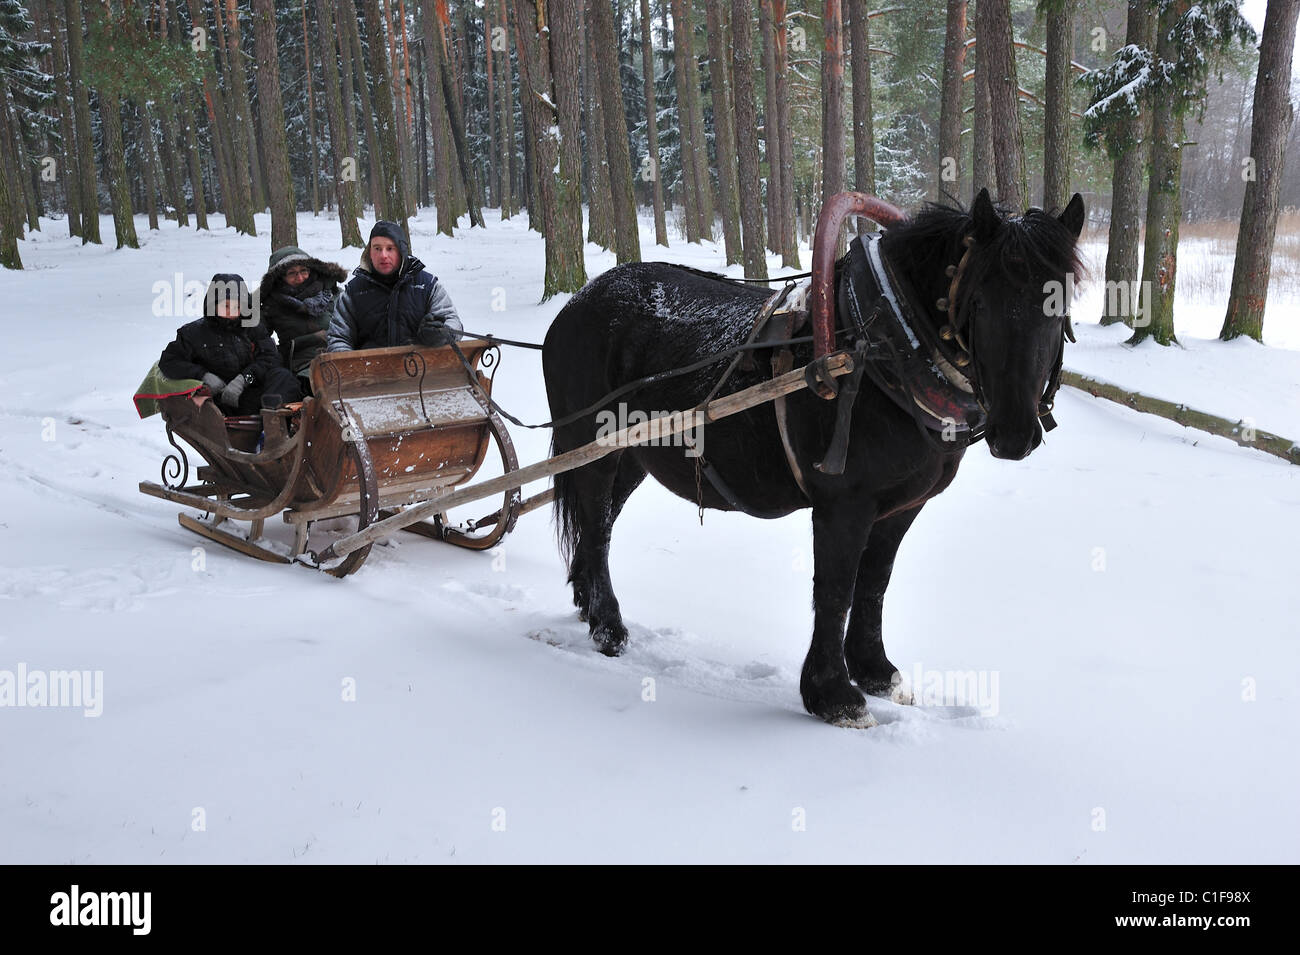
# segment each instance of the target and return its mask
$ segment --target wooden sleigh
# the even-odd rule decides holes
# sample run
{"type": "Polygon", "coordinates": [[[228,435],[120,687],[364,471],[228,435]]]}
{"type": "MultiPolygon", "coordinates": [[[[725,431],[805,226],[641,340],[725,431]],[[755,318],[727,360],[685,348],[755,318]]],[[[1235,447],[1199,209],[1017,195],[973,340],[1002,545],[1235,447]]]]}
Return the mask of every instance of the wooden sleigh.
{"type": "MultiPolygon", "coordinates": [[[[164,397],[160,404],[169,442],[176,451],[163,462],[162,483],[140,482],[141,492],[205,512],[205,520],[181,512],[178,522],[195,533],[259,559],[283,563],[302,561],[340,577],[355,571],[368,556],[370,545],[354,550],[336,564],[324,566],[307,547],[312,523],[355,514],[359,531],[472,480],[495,443],[506,475],[519,467],[506,427],[486,402],[493,381],[479,367],[495,370],[498,352],[489,342],[475,339],[458,342],[464,362],[454,349],[401,347],[320,354],[312,363],[311,378],[314,395],[300,403],[246,417],[225,417],[209,394],[164,397]],[[262,544],[265,521],[279,514],[295,529],[289,556],[262,544]],[[178,436],[206,462],[195,470],[196,483],[189,484],[189,462],[178,436]],[[247,523],[246,537],[222,528],[224,522],[247,523]]],[[[462,520],[441,510],[404,524],[404,530],[471,549],[490,549],[512,529],[522,509],[517,486],[505,492],[500,510],[475,520],[462,520]]]]}

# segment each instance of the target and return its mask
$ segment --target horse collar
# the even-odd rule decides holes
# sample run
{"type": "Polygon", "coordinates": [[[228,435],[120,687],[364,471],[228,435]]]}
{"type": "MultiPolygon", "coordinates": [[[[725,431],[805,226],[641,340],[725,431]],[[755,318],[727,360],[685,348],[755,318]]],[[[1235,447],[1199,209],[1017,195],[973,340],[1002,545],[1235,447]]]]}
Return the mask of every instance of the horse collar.
{"type": "MultiPolygon", "coordinates": [[[[872,361],[868,372],[895,401],[929,431],[956,431],[965,433],[969,441],[977,438],[985,416],[976,384],[964,369],[972,365],[968,352],[951,347],[942,332],[938,334],[904,278],[897,274],[881,252],[879,234],[856,238],[846,264],[845,299],[859,339],[865,339],[871,352],[888,357],[889,362],[872,361]],[[862,308],[858,295],[873,290],[878,291],[874,308],[862,308]]],[[[960,265],[951,273],[957,279],[960,265]]]]}

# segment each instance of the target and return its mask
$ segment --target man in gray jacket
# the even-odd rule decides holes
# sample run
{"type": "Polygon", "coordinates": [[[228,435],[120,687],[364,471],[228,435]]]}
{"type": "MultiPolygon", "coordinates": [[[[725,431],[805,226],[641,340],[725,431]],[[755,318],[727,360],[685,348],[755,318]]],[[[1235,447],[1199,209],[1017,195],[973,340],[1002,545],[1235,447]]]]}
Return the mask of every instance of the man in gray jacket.
{"type": "Polygon", "coordinates": [[[336,300],[328,334],[327,348],[330,352],[404,345],[439,346],[458,339],[462,331],[462,325],[448,294],[439,282],[411,252],[399,224],[379,220],[372,230],[359,266],[336,300]]]}

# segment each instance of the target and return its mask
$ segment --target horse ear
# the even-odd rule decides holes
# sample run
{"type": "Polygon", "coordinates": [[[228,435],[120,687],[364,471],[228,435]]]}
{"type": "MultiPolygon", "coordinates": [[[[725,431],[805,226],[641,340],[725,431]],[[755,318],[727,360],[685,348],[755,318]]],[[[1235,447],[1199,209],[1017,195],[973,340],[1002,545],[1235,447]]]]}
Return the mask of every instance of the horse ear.
{"type": "Polygon", "coordinates": [[[993,237],[1001,225],[1001,220],[992,202],[987,188],[982,188],[976,197],[971,210],[971,214],[973,222],[973,231],[977,242],[985,242],[993,237]]]}
{"type": "Polygon", "coordinates": [[[1058,220],[1067,227],[1077,240],[1080,236],[1085,219],[1085,210],[1083,201],[1080,194],[1075,193],[1063,213],[1059,216],[1058,220]]]}

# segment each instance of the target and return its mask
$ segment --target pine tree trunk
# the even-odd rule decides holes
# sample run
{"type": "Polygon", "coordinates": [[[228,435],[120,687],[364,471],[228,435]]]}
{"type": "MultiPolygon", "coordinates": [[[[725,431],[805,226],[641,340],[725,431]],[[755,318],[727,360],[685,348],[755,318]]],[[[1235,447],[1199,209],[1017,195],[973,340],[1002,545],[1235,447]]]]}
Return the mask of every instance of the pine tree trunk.
{"type": "MultiPolygon", "coordinates": [[[[235,146],[233,138],[229,131],[229,114],[222,91],[217,82],[217,70],[213,69],[204,73],[204,101],[215,158],[215,165],[221,193],[219,207],[223,210],[227,225],[247,234],[256,234],[248,231],[251,213],[246,194],[240,192],[239,181],[236,176],[235,146]]],[[[199,0],[190,0],[192,9],[202,18],[202,9],[199,5],[199,0]]],[[[213,42],[213,51],[220,51],[220,42],[213,42]]],[[[201,19],[193,22],[202,23],[201,19]]]]}
{"type": "Polygon", "coordinates": [[[715,165],[718,177],[720,210],[723,222],[725,259],[728,265],[743,262],[743,252],[740,219],[740,201],[737,188],[736,149],[733,107],[730,94],[729,65],[724,53],[727,46],[725,0],[706,0],[709,63],[716,158],[715,165]]]}
{"type": "Polygon", "coordinates": [[[586,0],[586,28],[581,31],[585,37],[586,61],[583,71],[583,82],[586,105],[586,139],[589,168],[588,185],[589,206],[587,241],[606,249],[613,249],[616,243],[614,222],[613,195],[610,179],[610,167],[605,136],[605,120],[598,90],[596,47],[597,40],[591,24],[594,19],[594,5],[609,0],[586,0]]]}
{"type": "MultiPolygon", "coordinates": [[[[213,206],[223,212],[227,226],[243,232],[245,227],[239,211],[238,199],[234,196],[236,189],[230,154],[233,147],[229,138],[224,135],[226,124],[224,105],[220,101],[220,91],[213,83],[211,89],[204,89],[204,100],[213,154],[213,163],[216,173],[220,196],[213,206]]],[[[195,142],[199,138],[196,131],[195,142]]]]}
{"type": "MultiPolygon", "coordinates": [[[[17,244],[19,236],[12,224],[12,208],[7,175],[0,175],[0,267],[13,270],[21,270],[23,266],[17,244]]],[[[9,157],[0,157],[0,166],[5,165],[4,160],[9,157]]]]}
{"type": "MultiPolygon", "coordinates": [[[[972,179],[971,192],[972,198],[985,188],[996,194],[996,181],[992,124],[992,111],[989,88],[989,60],[977,42],[974,81],[974,100],[972,142],[972,179]]],[[[976,0],[976,30],[978,39],[983,8],[994,0],[976,0]]]]}
{"type": "MultiPolygon", "coordinates": [[[[824,45],[821,62],[822,120],[822,147],[823,175],[821,197],[823,203],[844,190],[845,163],[844,108],[844,64],[842,0],[823,0],[823,19],[824,45]]],[[[842,227],[836,243],[838,258],[844,251],[844,231],[842,227]]]]}
{"type": "Polygon", "coordinates": [[[764,81],[763,127],[764,133],[764,156],[767,161],[768,172],[765,200],[767,246],[769,251],[779,254],[781,250],[782,218],[780,173],[781,169],[780,158],[779,125],[776,116],[775,84],[776,80],[775,53],[771,6],[771,0],[758,0],[761,52],[764,81]]]}
{"type": "Polygon", "coordinates": [[[317,147],[313,83],[313,66],[311,54],[311,46],[308,29],[307,0],[302,0],[302,27],[304,50],[304,64],[305,68],[304,83],[306,87],[308,106],[309,147],[308,168],[311,185],[312,205],[313,216],[318,215],[320,209],[319,192],[319,152],[317,147]]]}
{"type": "MultiPolygon", "coordinates": [[[[1139,278],[1139,256],[1141,241],[1141,214],[1143,177],[1149,146],[1148,138],[1151,118],[1149,110],[1125,123],[1121,131],[1106,144],[1112,160],[1112,197],[1105,274],[1106,289],[1136,289],[1139,278]]],[[[1149,48],[1153,42],[1155,24],[1154,9],[1146,0],[1128,0],[1128,17],[1126,31],[1126,44],[1149,48]]],[[[1138,300],[1136,294],[1105,294],[1103,300],[1102,326],[1123,322],[1132,325],[1138,300]]]]}
{"type": "Polygon", "coordinates": [[[650,162],[648,172],[651,178],[656,239],[656,245],[668,247],[664,200],[660,170],[657,119],[654,82],[655,73],[649,0],[639,0],[644,92],[647,115],[647,134],[649,158],[650,162]]]}
{"type": "Polygon", "coordinates": [[[1253,102],[1250,155],[1254,165],[1253,176],[1247,179],[1227,310],[1220,337],[1226,341],[1245,334],[1261,342],[1264,314],[1271,272],[1271,257],[1276,235],[1286,143],[1293,121],[1293,109],[1289,97],[1299,4],[1291,0],[1269,0],[1260,45],[1260,56],[1253,102]]]}
{"type": "MultiPolygon", "coordinates": [[[[557,99],[552,74],[555,62],[551,47],[555,34],[548,25],[548,6],[544,0],[515,0],[519,41],[519,61],[521,72],[521,97],[532,103],[530,124],[535,130],[533,150],[533,172],[540,204],[540,215],[529,217],[540,219],[545,237],[545,271],[543,301],[558,293],[578,291],[586,281],[581,220],[565,213],[559,208],[558,187],[562,178],[577,182],[575,173],[563,169],[558,177],[553,171],[560,167],[559,116],[554,109],[557,99]]],[[[571,15],[563,4],[558,9],[566,16],[562,23],[576,23],[576,5],[571,15]]],[[[565,62],[570,47],[562,42],[561,62],[565,62]]],[[[576,64],[576,41],[572,46],[572,61],[576,64]]],[[[575,121],[577,117],[566,117],[566,125],[575,121]]]]}
{"type": "Polygon", "coordinates": [[[735,119],[745,274],[748,278],[766,279],[768,275],[766,263],[763,213],[760,207],[761,192],[753,58],[753,26],[751,16],[753,0],[732,0],[732,61],[734,80],[735,119]]]}
{"type": "Polygon", "coordinates": [[[188,204],[185,197],[183,184],[185,172],[181,159],[183,152],[180,146],[175,111],[175,104],[170,95],[164,95],[159,102],[160,124],[162,135],[162,147],[160,153],[168,196],[174,210],[178,227],[183,228],[188,226],[188,204]]]}
{"type": "Polygon", "coordinates": [[[97,181],[89,99],[84,70],[84,26],[80,0],[66,0],[65,7],[68,25],[67,44],[69,75],[76,129],[76,141],[79,154],[77,163],[81,178],[80,187],[82,210],[81,232],[83,243],[101,243],[97,181]]]}
{"type": "MultiPolygon", "coordinates": [[[[1181,212],[1181,180],[1185,114],[1172,96],[1157,97],[1153,111],[1151,163],[1146,216],[1146,237],[1143,256],[1143,316],[1137,321],[1129,343],[1136,344],[1150,337],[1163,346],[1176,342],[1173,317],[1177,263],[1177,251],[1181,212]]],[[[1158,25],[1156,56],[1165,63],[1177,62],[1177,52],[1170,34],[1174,26],[1190,5],[1190,0],[1175,0],[1165,8],[1158,25]]]]}
{"type": "Polygon", "coordinates": [[[501,55],[498,71],[500,94],[498,98],[502,111],[503,147],[502,190],[502,219],[508,218],[520,211],[516,194],[517,170],[514,125],[514,99],[512,85],[512,72],[509,53],[510,21],[505,0],[499,0],[500,22],[503,29],[503,49],[497,52],[501,55]]]}
{"type": "Polygon", "coordinates": [[[537,37],[535,8],[532,0],[522,4],[517,0],[511,0],[515,4],[513,12],[517,51],[519,97],[521,110],[523,159],[523,197],[528,215],[528,229],[544,234],[545,223],[537,173],[539,163],[536,132],[538,123],[534,115],[537,104],[530,77],[535,76],[540,66],[529,66],[537,55],[536,42],[537,37]]]}
{"type": "MultiPolygon", "coordinates": [[[[159,127],[161,134],[159,153],[167,197],[173,208],[178,228],[188,227],[188,206],[184,192],[184,178],[183,151],[180,147],[176,116],[176,103],[170,91],[157,98],[157,104],[159,127]]],[[[159,40],[168,42],[171,38],[167,0],[158,0],[158,19],[155,26],[159,40]]],[[[146,100],[143,105],[147,123],[152,123],[150,103],[146,100]]],[[[146,31],[151,28],[151,10],[147,10],[144,18],[146,31]]]]}
{"type": "Polygon", "coordinates": [[[34,196],[35,188],[27,170],[35,170],[28,157],[21,136],[17,118],[10,108],[10,98],[2,73],[0,75],[0,121],[3,125],[3,133],[10,162],[7,168],[12,183],[11,202],[15,219],[14,226],[17,233],[21,236],[24,225],[24,215],[28,231],[39,231],[39,213],[37,200],[34,196]]]}
{"type": "Polygon", "coordinates": [[[438,17],[434,25],[443,44],[440,62],[443,73],[443,90],[452,137],[464,187],[464,194],[471,221],[471,227],[484,225],[479,198],[481,190],[473,160],[469,152],[465,126],[450,57],[447,34],[449,19],[446,0],[435,0],[438,17]]]}
{"type": "MultiPolygon", "coordinates": [[[[234,152],[237,183],[242,187],[247,179],[250,215],[266,210],[267,202],[254,131],[254,119],[247,87],[246,70],[242,48],[236,0],[225,0],[225,21],[222,26],[227,58],[227,88],[233,92],[228,102],[232,109],[231,125],[236,147],[234,152]]],[[[250,221],[250,228],[255,228],[250,221]]]]}
{"type": "MultiPolygon", "coordinates": [[[[334,4],[335,38],[338,46],[340,71],[339,82],[343,111],[346,140],[344,146],[350,169],[353,194],[353,207],[358,217],[363,216],[366,194],[362,184],[360,149],[356,119],[356,86],[350,37],[345,20],[346,15],[355,15],[355,10],[351,8],[350,0],[318,0],[322,7],[327,3],[334,4]]],[[[342,171],[343,161],[342,157],[339,163],[342,171]]]]}
{"type": "MultiPolygon", "coordinates": [[[[614,11],[608,0],[593,0],[594,17],[587,25],[595,40],[597,93],[600,100],[605,136],[605,152],[609,162],[609,174],[615,230],[615,251],[618,264],[641,261],[639,235],[619,59],[619,38],[613,21],[614,11]]],[[[557,69],[555,75],[559,86],[562,73],[557,69]]],[[[553,37],[552,50],[557,48],[553,37]]]]}
{"type": "MultiPolygon", "coordinates": [[[[967,0],[948,0],[943,65],[941,108],[939,131],[938,177],[935,196],[941,200],[944,195],[959,199],[961,176],[962,91],[965,66],[967,11],[967,0]]],[[[855,33],[854,42],[855,49],[857,41],[855,33]]]]}
{"type": "Polygon", "coordinates": [[[194,118],[195,114],[188,89],[182,88],[180,95],[180,109],[183,122],[178,123],[178,146],[186,156],[194,206],[196,230],[209,230],[201,157],[198,144],[198,129],[194,118]]]}
{"type": "MultiPolygon", "coordinates": [[[[417,93],[419,150],[417,159],[418,163],[418,188],[419,198],[417,206],[427,208],[432,206],[430,187],[429,160],[429,133],[427,103],[427,76],[423,51],[423,42],[422,37],[415,42],[415,78],[417,93]]],[[[417,4],[417,17],[419,13],[417,4]]]]}
{"type": "MultiPolygon", "coordinates": [[[[226,41],[225,16],[221,6],[222,0],[214,0],[215,32],[208,31],[209,43],[213,50],[217,73],[225,77],[224,86],[218,87],[214,76],[211,106],[215,109],[220,106],[219,127],[223,141],[223,154],[226,165],[229,192],[223,186],[223,202],[228,223],[247,235],[256,235],[254,214],[255,206],[248,160],[247,121],[241,119],[231,75],[233,71],[226,41]]],[[[196,23],[204,22],[206,18],[199,0],[188,0],[196,23]]]]}
{"type": "Polygon", "coordinates": [[[774,58],[776,74],[775,91],[777,107],[776,114],[780,144],[780,175],[782,214],[782,263],[785,268],[801,268],[796,227],[793,146],[788,84],[788,35],[786,27],[786,0],[771,0],[774,31],[774,58]]]}
{"type": "Polygon", "coordinates": [[[434,203],[437,210],[437,229],[440,234],[453,235],[456,219],[453,206],[451,171],[452,160],[448,136],[444,135],[446,108],[442,85],[443,81],[441,68],[442,46],[435,25],[436,12],[432,0],[422,0],[421,7],[422,26],[429,104],[434,171],[434,203]]]}
{"type": "Polygon", "coordinates": [[[68,82],[68,70],[65,39],[66,23],[60,0],[48,0],[46,13],[51,45],[52,72],[57,102],[59,128],[63,141],[60,153],[60,176],[65,192],[70,237],[82,235],[81,173],[78,165],[79,155],[76,143],[75,117],[68,82]]]}
{"type": "Polygon", "coordinates": [[[998,200],[1007,207],[1016,210],[1024,210],[1027,198],[1025,151],[1018,102],[1018,83],[1014,52],[1009,0],[980,0],[977,25],[980,59],[988,61],[990,111],[990,131],[993,142],[994,169],[996,173],[998,200]]]}
{"type": "MultiPolygon", "coordinates": [[[[267,158],[266,176],[270,198],[272,226],[271,245],[273,250],[298,244],[296,222],[296,205],[292,175],[290,167],[284,114],[281,95],[273,0],[253,0],[253,18],[257,64],[256,79],[259,102],[259,114],[267,158]]],[[[310,82],[310,59],[307,63],[307,82],[310,82]]],[[[308,166],[314,171],[314,160],[308,166]]]]}
{"type": "Polygon", "coordinates": [[[555,181],[555,221],[558,234],[578,238],[576,261],[569,266],[575,274],[581,272],[579,287],[586,282],[585,265],[581,243],[582,230],[581,177],[582,163],[581,116],[582,108],[581,69],[583,34],[580,27],[583,0],[548,0],[549,46],[559,134],[559,159],[555,181]]]}
{"type": "Polygon", "coordinates": [[[372,103],[374,107],[377,138],[372,147],[381,158],[380,166],[383,176],[381,187],[383,218],[398,223],[409,239],[407,223],[406,194],[403,168],[397,145],[397,127],[394,109],[394,93],[389,66],[384,48],[384,33],[377,0],[364,0],[363,4],[372,61],[368,66],[367,73],[373,77],[372,103]]]}
{"type": "MultiPolygon", "coordinates": [[[[347,68],[354,81],[360,100],[362,118],[365,124],[366,135],[365,140],[367,160],[367,188],[375,218],[380,219],[384,217],[385,201],[383,193],[383,184],[385,180],[382,152],[378,145],[379,137],[368,69],[360,39],[360,31],[355,0],[340,0],[339,17],[340,28],[348,43],[347,68]]],[[[360,127],[354,127],[354,131],[357,162],[360,169],[360,127]]]]}
{"type": "MultiPolygon", "coordinates": [[[[383,0],[381,11],[383,29],[387,44],[391,87],[394,100],[394,120],[396,157],[402,172],[402,183],[409,184],[413,169],[410,158],[411,131],[405,100],[405,83],[403,77],[402,46],[399,41],[392,13],[393,2],[383,0]]],[[[409,214],[412,209],[410,188],[402,195],[402,206],[409,214]]]]}
{"type": "MultiPolygon", "coordinates": [[[[869,20],[866,0],[847,0],[849,7],[851,56],[853,131],[855,157],[854,168],[854,190],[874,196],[876,187],[872,93],[869,20]]],[[[875,228],[865,220],[857,222],[858,231],[875,228]]]]}
{"type": "Polygon", "coordinates": [[[1057,5],[1049,9],[1046,16],[1047,36],[1044,143],[1044,179],[1043,208],[1050,211],[1064,209],[1070,191],[1070,102],[1069,87],[1073,49],[1071,0],[1058,0],[1057,5]]]}
{"type": "Polygon", "coordinates": [[[486,71],[485,84],[486,106],[489,139],[488,160],[489,169],[486,179],[487,203],[489,207],[501,208],[501,192],[498,178],[501,165],[495,101],[496,97],[495,68],[495,57],[491,48],[493,28],[490,18],[490,7],[485,3],[483,21],[485,42],[484,57],[486,71]]]}
{"type": "Polygon", "coordinates": [[[692,0],[687,0],[684,4],[688,55],[686,60],[688,105],[691,116],[692,134],[692,157],[696,166],[695,177],[699,190],[697,194],[697,213],[701,238],[710,240],[714,238],[715,206],[710,178],[706,128],[704,123],[702,101],[702,87],[694,37],[692,0]]]}
{"type": "MultiPolygon", "coordinates": [[[[679,158],[680,156],[686,234],[688,243],[698,243],[701,239],[701,216],[699,211],[701,188],[698,174],[700,166],[695,157],[696,148],[690,101],[690,74],[689,63],[693,56],[693,46],[687,22],[687,0],[670,0],[673,22],[674,52],[674,71],[677,99],[679,158]]],[[[702,186],[707,191],[707,179],[702,186]]]]}
{"type": "MultiPolygon", "coordinates": [[[[317,0],[318,47],[320,51],[325,102],[330,139],[330,150],[335,162],[335,186],[342,247],[360,247],[364,244],[358,227],[357,186],[355,175],[345,180],[342,175],[342,163],[350,154],[350,146],[340,89],[351,95],[350,85],[341,85],[335,45],[337,39],[332,6],[333,0],[317,0]]],[[[355,169],[355,158],[352,165],[355,169]]]]}
{"type": "Polygon", "coordinates": [[[116,248],[138,248],[139,244],[134,225],[129,191],[130,185],[125,163],[119,102],[115,96],[100,90],[98,95],[107,179],[115,228],[116,248]]]}
{"type": "Polygon", "coordinates": [[[155,139],[152,127],[148,120],[147,114],[142,108],[137,118],[137,146],[141,159],[141,177],[143,182],[145,202],[150,231],[158,231],[159,223],[157,204],[158,182],[154,144],[155,139]]]}

